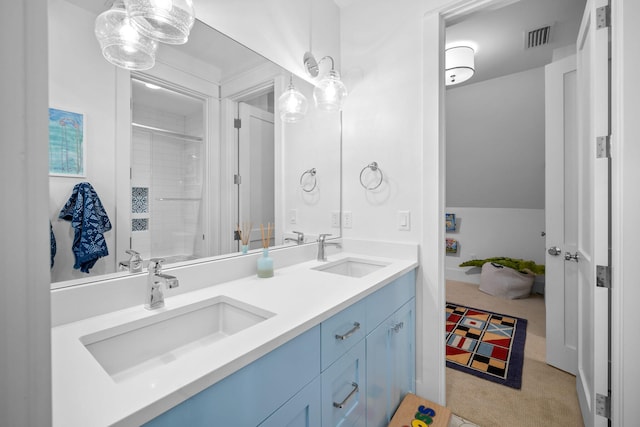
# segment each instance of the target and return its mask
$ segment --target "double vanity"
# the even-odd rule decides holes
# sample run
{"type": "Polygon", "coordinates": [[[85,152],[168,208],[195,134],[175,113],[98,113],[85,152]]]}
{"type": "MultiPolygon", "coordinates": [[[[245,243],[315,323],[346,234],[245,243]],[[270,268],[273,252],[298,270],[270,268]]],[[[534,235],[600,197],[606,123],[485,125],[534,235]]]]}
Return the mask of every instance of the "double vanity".
{"type": "Polygon", "coordinates": [[[417,245],[362,241],[343,239],[341,251],[327,248],[327,262],[316,260],[315,245],[303,245],[272,251],[276,267],[274,278],[262,279],[255,276],[257,253],[230,259],[221,259],[165,270],[180,281],[180,287],[164,291],[164,307],[150,310],[144,308],[147,275],[141,274],[111,279],[89,285],[52,290],[53,426],[132,426],[213,425],[280,426],[284,425],[333,426],[347,420],[349,425],[370,426],[385,425],[405,392],[415,390],[415,274],[418,252],[417,245]]]}

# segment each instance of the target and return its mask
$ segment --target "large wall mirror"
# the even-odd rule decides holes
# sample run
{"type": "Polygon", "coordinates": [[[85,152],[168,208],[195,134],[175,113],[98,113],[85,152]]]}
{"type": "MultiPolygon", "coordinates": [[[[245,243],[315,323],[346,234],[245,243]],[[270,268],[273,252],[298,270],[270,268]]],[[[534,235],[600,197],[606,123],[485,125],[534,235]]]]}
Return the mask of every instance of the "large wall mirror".
{"type": "MultiPolygon", "coordinates": [[[[215,257],[242,256],[235,231],[240,227],[249,237],[250,250],[262,247],[260,224],[275,224],[270,246],[297,245],[295,230],[305,234],[305,242],[312,242],[320,232],[340,236],[340,226],[330,220],[340,216],[341,127],[339,114],[311,109],[299,123],[283,123],[278,116],[277,99],[290,83],[291,73],[197,20],[187,44],[178,46],[160,45],[154,68],[143,72],[130,72],[113,66],[103,58],[94,35],[94,18],[110,6],[101,0],[49,0],[49,108],[81,117],[80,126],[65,128],[66,134],[55,136],[64,144],[80,140],[85,169],[78,173],[50,173],[50,216],[57,249],[51,270],[52,288],[81,284],[130,273],[125,267],[132,249],[145,259],[163,257],[166,265],[199,262],[215,257]],[[89,182],[102,203],[113,228],[103,234],[110,255],[99,258],[87,273],[74,268],[73,233],[71,222],[57,218],[77,183],[89,182]]],[[[293,76],[294,85],[312,102],[312,85],[293,76]]],[[[49,160],[60,163],[60,157],[49,160]]]]}

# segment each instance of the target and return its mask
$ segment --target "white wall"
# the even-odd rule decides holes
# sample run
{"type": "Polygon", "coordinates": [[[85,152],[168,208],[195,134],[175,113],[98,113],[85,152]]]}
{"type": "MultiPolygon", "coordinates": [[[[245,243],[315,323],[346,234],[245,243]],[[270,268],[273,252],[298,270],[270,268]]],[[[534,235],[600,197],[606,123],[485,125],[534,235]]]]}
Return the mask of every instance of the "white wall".
{"type": "Polygon", "coordinates": [[[479,284],[479,274],[464,274],[471,269],[457,266],[463,261],[500,256],[528,259],[545,264],[544,239],[540,236],[544,228],[544,145],[545,141],[544,68],[538,68],[493,79],[446,90],[446,186],[447,212],[457,213],[458,229],[455,233],[447,233],[447,237],[458,240],[459,254],[447,254],[445,261],[445,278],[479,284]]]}
{"type": "Polygon", "coordinates": [[[640,120],[638,120],[640,84],[636,71],[640,65],[640,53],[634,43],[640,38],[640,27],[637,23],[640,16],[640,2],[629,0],[618,0],[612,4],[612,108],[613,117],[612,128],[614,152],[612,158],[612,284],[612,417],[614,426],[634,425],[640,417],[640,407],[637,403],[637,398],[640,394],[640,365],[633,361],[640,348],[640,334],[634,333],[634,327],[640,323],[640,312],[637,308],[637,303],[640,299],[637,268],[639,251],[638,240],[640,233],[640,200],[637,188],[640,177],[640,120]]]}
{"type": "Polygon", "coordinates": [[[372,1],[358,0],[341,9],[341,36],[344,80],[350,92],[343,113],[343,209],[353,213],[353,229],[344,230],[345,236],[358,238],[418,242],[420,246],[420,265],[417,288],[417,364],[416,368],[417,394],[440,403],[445,403],[444,342],[441,338],[444,322],[443,260],[444,256],[443,184],[443,155],[438,139],[441,124],[437,121],[441,90],[438,80],[442,73],[437,63],[423,64],[423,54],[438,51],[445,34],[438,34],[438,18],[430,18],[424,26],[425,12],[448,1],[407,0],[401,3],[378,0],[372,1]],[[376,160],[387,178],[379,193],[366,192],[359,183],[360,169],[376,160]],[[398,231],[397,214],[400,209],[411,213],[411,231],[398,231]]]}
{"type": "Polygon", "coordinates": [[[331,0],[315,0],[311,1],[289,0],[276,0],[272,1],[256,0],[233,1],[223,0],[194,1],[197,18],[279,65],[303,78],[310,80],[304,70],[302,59],[305,51],[311,50],[317,59],[329,54],[337,61],[336,66],[340,70],[340,42],[339,7],[331,0]]]}
{"type": "MultiPolygon", "coordinates": [[[[340,210],[340,141],[340,113],[321,111],[313,107],[313,85],[294,77],[294,84],[298,90],[304,94],[310,104],[308,114],[297,123],[282,123],[283,147],[283,166],[282,187],[284,204],[281,229],[289,236],[293,236],[292,231],[299,231],[305,233],[309,239],[321,233],[329,233],[335,236],[340,235],[340,228],[331,226],[330,212],[340,210]],[[301,176],[306,170],[316,168],[316,188],[308,192],[303,191],[300,182],[301,176]],[[295,225],[292,220],[294,214],[296,218],[295,225]]],[[[305,188],[310,189],[313,185],[306,179],[310,177],[305,175],[305,188]]]]}
{"type": "Polygon", "coordinates": [[[49,238],[47,189],[48,141],[47,116],[47,4],[45,0],[17,0],[3,4],[3,12],[0,16],[0,55],[3,59],[0,83],[0,176],[0,194],[4,205],[0,213],[0,270],[3,276],[0,286],[0,424],[8,426],[51,426],[51,376],[49,262],[49,238]]]}
{"type": "Polygon", "coordinates": [[[459,207],[544,209],[544,144],[545,140],[544,67],[534,69],[468,85],[449,88],[446,92],[446,190],[447,205],[459,207]]]}
{"type": "Polygon", "coordinates": [[[467,267],[459,267],[460,263],[474,259],[482,259],[501,256],[531,260],[543,265],[545,261],[545,238],[540,236],[545,224],[544,209],[515,209],[491,208],[447,207],[446,212],[456,214],[457,227],[455,232],[447,232],[445,237],[457,239],[459,243],[459,254],[448,254],[445,258],[445,268],[446,278],[471,283],[479,283],[479,274],[465,274],[473,268],[467,267]]]}

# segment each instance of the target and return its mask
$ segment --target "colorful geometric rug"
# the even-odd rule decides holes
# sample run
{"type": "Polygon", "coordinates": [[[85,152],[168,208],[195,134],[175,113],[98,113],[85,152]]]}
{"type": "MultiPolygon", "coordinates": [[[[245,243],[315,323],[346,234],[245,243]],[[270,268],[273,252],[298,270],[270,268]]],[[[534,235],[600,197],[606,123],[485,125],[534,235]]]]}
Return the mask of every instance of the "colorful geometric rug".
{"type": "Polygon", "coordinates": [[[521,387],[527,320],[515,317],[472,308],[447,302],[446,309],[446,366],[458,370],[513,388],[520,389],[521,387]]]}

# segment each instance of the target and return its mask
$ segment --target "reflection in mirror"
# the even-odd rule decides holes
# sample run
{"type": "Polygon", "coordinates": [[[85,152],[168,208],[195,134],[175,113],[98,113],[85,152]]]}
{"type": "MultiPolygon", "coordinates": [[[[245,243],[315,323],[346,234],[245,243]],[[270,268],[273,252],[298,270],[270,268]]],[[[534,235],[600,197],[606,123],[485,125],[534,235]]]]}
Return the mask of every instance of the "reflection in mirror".
{"type": "MultiPolygon", "coordinates": [[[[101,0],[49,0],[49,94],[51,107],[82,114],[85,122],[84,147],[87,165],[82,176],[50,176],[50,216],[57,247],[51,274],[53,287],[68,286],[128,274],[128,261],[140,253],[145,267],[150,257],[166,257],[167,264],[182,265],[216,257],[241,255],[236,229],[250,226],[250,248],[260,247],[260,224],[275,223],[273,246],[297,244],[300,231],[310,243],[320,232],[340,236],[340,227],[330,219],[340,217],[340,115],[311,109],[299,123],[282,123],[273,101],[289,85],[290,73],[198,21],[186,46],[160,46],[154,69],[134,74],[109,64],[102,56],[93,32],[94,18],[106,8],[101,0]],[[104,233],[109,255],[99,258],[88,274],[74,269],[73,232],[69,222],[57,219],[60,211],[69,198],[73,188],[79,182],[91,182],[114,228],[104,233]],[[315,186],[311,191],[303,172],[315,169],[315,186]]],[[[295,86],[311,101],[313,86],[294,76],[295,86]]]]}
{"type": "Polygon", "coordinates": [[[130,246],[145,259],[164,258],[166,264],[199,258],[206,255],[203,247],[204,207],[207,203],[208,193],[204,192],[204,173],[206,166],[205,147],[207,143],[206,132],[205,98],[182,93],[165,86],[147,81],[133,76],[131,88],[132,109],[131,136],[131,169],[130,176],[131,198],[131,221],[130,246]]]}

